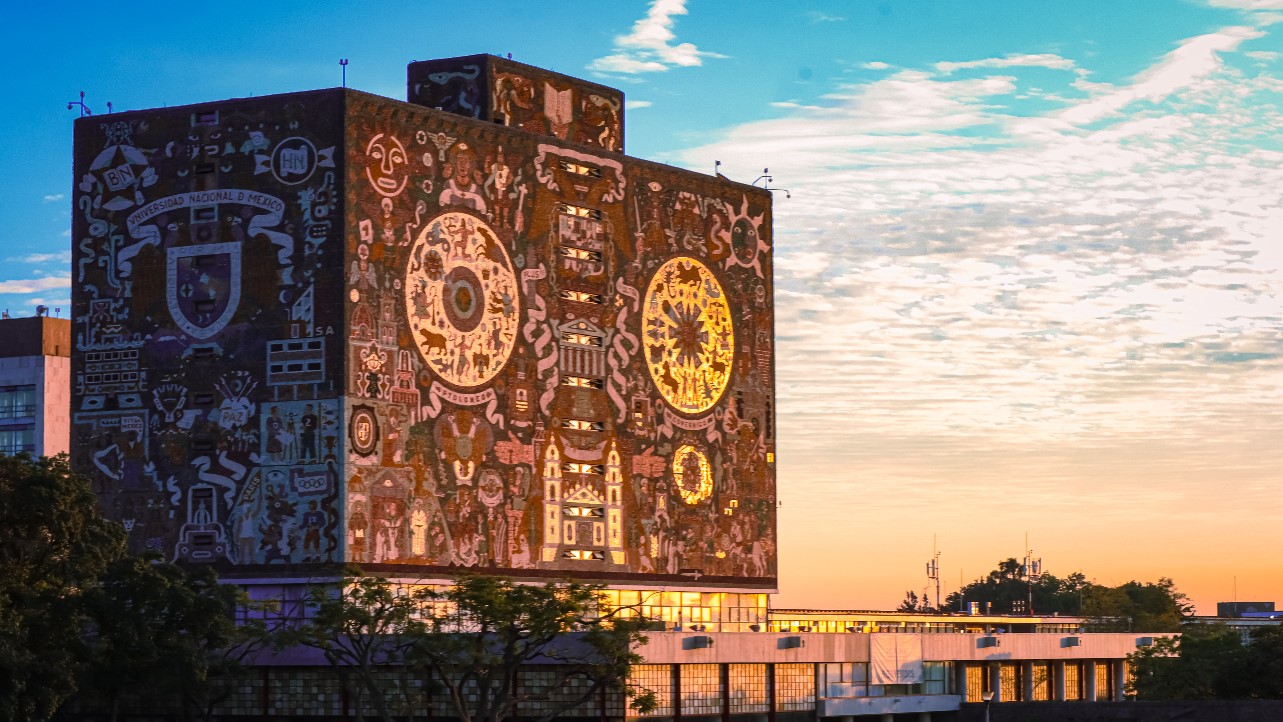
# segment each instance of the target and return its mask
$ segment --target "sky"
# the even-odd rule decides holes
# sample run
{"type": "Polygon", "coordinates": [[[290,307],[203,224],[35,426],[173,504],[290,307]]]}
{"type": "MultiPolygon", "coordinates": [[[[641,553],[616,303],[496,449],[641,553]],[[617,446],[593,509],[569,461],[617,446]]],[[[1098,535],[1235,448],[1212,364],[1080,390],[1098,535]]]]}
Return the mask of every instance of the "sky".
{"type": "Polygon", "coordinates": [[[479,3],[226,0],[213,4],[28,3],[10,10],[0,31],[8,65],[0,127],[0,309],[27,316],[42,303],[68,316],[73,99],[97,113],[292,91],[339,85],[343,57],[349,87],[404,98],[404,65],[412,60],[488,52],[621,88],[627,96],[626,147],[630,155],[661,161],[746,182],[770,174],[776,192],[775,233],[780,584],[776,607],[890,608],[927,585],[923,565],[937,548],[945,594],[1031,546],[1049,573],[1079,572],[1106,584],[1171,577],[1205,614],[1229,599],[1283,601],[1283,564],[1275,553],[1283,523],[1283,12],[1283,0],[1085,0],[1054,4],[1022,0],[572,1],[479,3]]]}

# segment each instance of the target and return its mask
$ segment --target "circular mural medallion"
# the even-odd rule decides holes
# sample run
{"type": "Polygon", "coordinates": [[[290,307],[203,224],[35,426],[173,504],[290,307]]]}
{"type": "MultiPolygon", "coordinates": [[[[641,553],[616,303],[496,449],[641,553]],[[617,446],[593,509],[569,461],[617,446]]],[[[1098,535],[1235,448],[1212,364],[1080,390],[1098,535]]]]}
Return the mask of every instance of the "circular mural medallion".
{"type": "Polygon", "coordinates": [[[680,257],[667,261],[653,277],[648,287],[643,312],[643,329],[647,366],[652,379],[665,400],[681,413],[698,415],[708,410],[719,400],[730,378],[734,347],[733,329],[729,306],[721,286],[708,268],[695,259],[680,257]]]}
{"type": "Polygon", "coordinates": [[[364,405],[353,406],[349,427],[349,436],[353,450],[359,455],[367,457],[374,453],[380,438],[380,431],[378,422],[373,409],[364,405]]]}
{"type": "Polygon", "coordinates": [[[519,319],[519,296],[511,260],[495,233],[485,222],[467,213],[450,212],[431,220],[417,238],[410,253],[404,285],[407,315],[414,340],[428,367],[445,381],[459,387],[477,387],[491,380],[505,364],[515,344],[519,319]]]}
{"type": "Polygon", "coordinates": [[[679,447],[673,457],[673,474],[676,487],[684,502],[689,505],[694,505],[708,498],[713,490],[713,484],[710,465],[707,458],[702,452],[690,445],[684,445],[679,447]]]}

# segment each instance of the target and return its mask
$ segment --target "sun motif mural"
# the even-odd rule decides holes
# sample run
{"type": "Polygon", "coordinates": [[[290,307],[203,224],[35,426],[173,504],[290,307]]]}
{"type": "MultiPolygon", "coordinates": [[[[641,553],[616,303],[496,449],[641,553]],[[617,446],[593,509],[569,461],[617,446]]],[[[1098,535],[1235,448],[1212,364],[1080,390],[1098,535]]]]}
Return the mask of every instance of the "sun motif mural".
{"type": "Polygon", "coordinates": [[[519,320],[519,295],[509,256],[493,230],[483,221],[466,213],[450,212],[433,219],[419,234],[410,253],[404,286],[407,317],[418,350],[430,368],[445,381],[459,387],[477,387],[491,380],[505,365],[515,342],[519,320]]]}
{"type": "Polygon", "coordinates": [[[643,313],[643,327],[647,366],[651,377],[664,399],[677,410],[688,415],[700,414],[708,410],[719,400],[730,378],[734,346],[734,339],[730,310],[723,290],[711,271],[702,263],[692,258],[678,257],[667,261],[656,273],[648,286],[643,313]]]}

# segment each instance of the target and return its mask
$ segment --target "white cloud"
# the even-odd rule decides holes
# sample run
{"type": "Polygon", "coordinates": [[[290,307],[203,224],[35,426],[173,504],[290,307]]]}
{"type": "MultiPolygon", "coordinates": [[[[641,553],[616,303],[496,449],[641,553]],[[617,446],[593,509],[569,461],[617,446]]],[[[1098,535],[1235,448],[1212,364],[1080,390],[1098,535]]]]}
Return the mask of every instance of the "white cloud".
{"type": "Polygon", "coordinates": [[[1260,37],[1264,34],[1255,28],[1245,27],[1232,27],[1186,40],[1161,61],[1138,76],[1133,84],[1104,91],[1091,100],[1068,109],[1058,117],[1062,120],[1079,125],[1089,123],[1117,113],[1136,101],[1156,102],[1163,99],[1180,89],[1188,87],[1210,75],[1222,67],[1221,54],[1235,50],[1243,41],[1260,37]]]}
{"type": "Polygon", "coordinates": [[[625,109],[637,109],[651,107],[652,105],[652,101],[642,100],[630,100],[625,101],[625,109]]]}
{"type": "Polygon", "coordinates": [[[833,15],[818,11],[813,10],[805,14],[813,23],[832,22],[844,22],[847,18],[840,16],[833,15]]]}
{"type": "Polygon", "coordinates": [[[12,262],[31,263],[33,264],[55,262],[68,263],[71,261],[71,252],[69,251],[54,253],[36,253],[18,257],[12,257],[5,259],[12,262]]]}
{"type": "Polygon", "coordinates": [[[62,200],[65,198],[64,194],[53,194],[43,196],[43,201],[48,202],[54,202],[62,200]]]}
{"type": "Polygon", "coordinates": [[[1208,0],[1209,4],[1215,7],[1219,7],[1249,10],[1283,10],[1283,0],[1208,0]]]}
{"type": "MultiPolygon", "coordinates": [[[[1283,296],[1283,153],[1275,142],[1283,117],[1283,82],[1255,69],[1245,75],[1224,59],[1259,30],[1228,28],[1187,40],[1127,83],[1071,87],[1088,70],[1038,82],[1068,100],[1040,114],[1019,115],[1007,105],[1025,88],[1017,65],[975,65],[982,77],[956,78],[951,67],[899,71],[865,83],[837,88],[820,107],[776,104],[784,116],[727,129],[717,142],[687,151],[679,159],[691,168],[708,168],[716,157],[729,177],[750,181],[764,165],[793,196],[774,205],[778,404],[782,495],[807,524],[844,524],[839,515],[869,499],[879,499],[881,518],[861,521],[866,537],[903,539],[905,522],[969,539],[975,530],[956,508],[985,505],[993,529],[1051,525],[1046,508],[1078,509],[1090,498],[1094,523],[1117,513],[1132,516],[1092,532],[1110,539],[1154,516],[1162,528],[1235,512],[1219,493],[1227,485],[1255,488],[1283,466],[1283,296]],[[936,514],[945,487],[952,503],[936,514]]],[[[1270,502],[1269,514],[1283,514],[1283,500],[1270,502]]],[[[1081,539],[1082,529],[1067,528],[1064,539],[1081,539]]]]}
{"type": "Polygon", "coordinates": [[[938,62],[935,66],[938,71],[946,75],[961,69],[986,68],[1038,67],[1065,70],[1071,70],[1076,67],[1073,61],[1054,54],[1023,54],[1005,56],[1001,58],[989,58],[971,61],[953,62],[938,62]]]}
{"type": "Polygon", "coordinates": [[[635,74],[666,71],[674,67],[701,66],[703,58],[720,58],[725,56],[712,52],[699,50],[694,44],[688,42],[673,44],[677,37],[673,31],[675,16],[688,14],[684,0],[652,0],[646,16],[636,21],[628,34],[617,36],[614,41],[614,53],[597,59],[588,65],[588,69],[596,72],[616,74],[635,74]]]}
{"type": "Polygon", "coordinates": [[[891,67],[889,64],[881,61],[871,61],[862,64],[861,67],[874,70],[885,70],[891,67]]]}
{"type": "Polygon", "coordinates": [[[20,280],[8,280],[0,281],[0,293],[13,294],[27,294],[56,289],[63,290],[70,287],[70,276],[57,276],[55,277],[44,277],[20,280]]]}

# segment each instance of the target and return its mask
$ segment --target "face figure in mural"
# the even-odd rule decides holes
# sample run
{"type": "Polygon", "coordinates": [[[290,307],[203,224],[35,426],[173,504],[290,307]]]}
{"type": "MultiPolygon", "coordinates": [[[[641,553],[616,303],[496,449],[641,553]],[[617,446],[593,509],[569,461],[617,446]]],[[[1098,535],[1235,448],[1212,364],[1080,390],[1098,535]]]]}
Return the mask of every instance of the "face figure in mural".
{"type": "Polygon", "coordinates": [[[406,152],[401,142],[394,137],[378,133],[369,141],[366,151],[366,169],[367,177],[375,191],[386,197],[394,197],[400,194],[406,185],[409,173],[406,152]]]}
{"type": "Polygon", "coordinates": [[[439,200],[441,205],[462,205],[482,213],[487,212],[487,204],[480,192],[478,166],[475,153],[466,143],[459,143],[451,150],[450,163],[443,171],[448,180],[439,200]]]}

